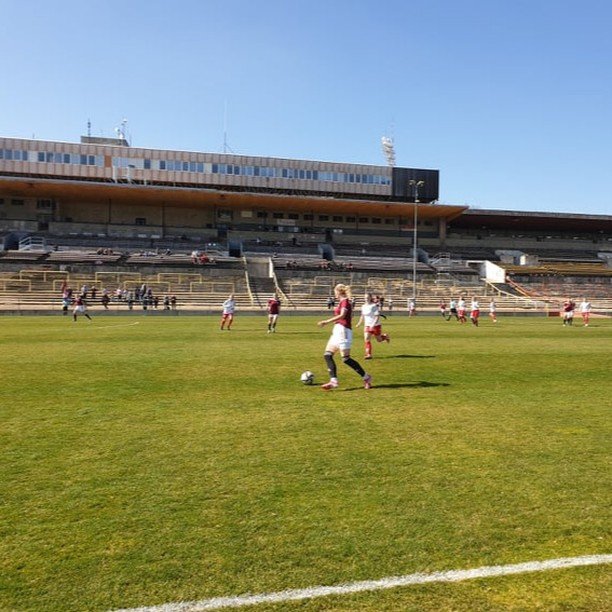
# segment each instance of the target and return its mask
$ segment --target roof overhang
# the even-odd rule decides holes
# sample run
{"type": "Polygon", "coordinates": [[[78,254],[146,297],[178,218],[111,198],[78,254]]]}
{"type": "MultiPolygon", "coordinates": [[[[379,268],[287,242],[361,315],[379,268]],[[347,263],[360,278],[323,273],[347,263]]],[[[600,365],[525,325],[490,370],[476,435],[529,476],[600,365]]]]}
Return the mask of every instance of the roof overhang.
{"type": "MultiPolygon", "coordinates": [[[[116,203],[192,208],[213,206],[232,209],[285,210],[289,209],[294,212],[391,217],[412,217],[415,204],[396,201],[383,201],[287,194],[227,191],[220,188],[178,187],[168,186],[112,183],[2,176],[0,180],[0,190],[15,197],[56,199],[60,201],[79,201],[86,205],[87,201],[109,201],[116,203]]],[[[462,214],[469,207],[433,204],[417,204],[419,219],[452,219],[462,214]]]]}

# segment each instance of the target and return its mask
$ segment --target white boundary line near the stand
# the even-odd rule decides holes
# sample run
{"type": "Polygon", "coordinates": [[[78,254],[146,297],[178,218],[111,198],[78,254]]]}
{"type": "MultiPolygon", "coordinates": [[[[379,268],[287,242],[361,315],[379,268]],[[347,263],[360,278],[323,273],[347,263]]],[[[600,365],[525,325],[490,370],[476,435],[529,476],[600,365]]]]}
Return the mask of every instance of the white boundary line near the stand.
{"type": "Polygon", "coordinates": [[[426,574],[421,573],[343,584],[335,586],[320,586],[261,594],[214,598],[197,601],[171,603],[154,606],[118,610],[115,612],[195,612],[247,606],[265,603],[279,603],[290,601],[303,600],[334,595],[343,595],[369,591],[376,591],[405,586],[439,582],[457,582],[473,579],[552,570],[573,567],[608,564],[612,562],[612,554],[596,555],[554,559],[542,561],[534,561],[511,565],[489,566],[466,570],[456,570],[437,572],[426,574]]]}

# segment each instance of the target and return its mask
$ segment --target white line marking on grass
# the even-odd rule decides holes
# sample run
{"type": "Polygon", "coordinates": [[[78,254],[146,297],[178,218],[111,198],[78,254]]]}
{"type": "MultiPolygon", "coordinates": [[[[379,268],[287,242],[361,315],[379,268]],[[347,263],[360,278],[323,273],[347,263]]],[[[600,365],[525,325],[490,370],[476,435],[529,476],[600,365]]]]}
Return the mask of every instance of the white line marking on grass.
{"type": "Polygon", "coordinates": [[[116,612],[192,612],[249,606],[264,603],[277,603],[336,595],[342,595],[370,591],[374,591],[413,585],[440,582],[458,582],[472,579],[544,571],[556,569],[612,563],[612,554],[606,554],[528,562],[510,565],[490,566],[466,570],[454,570],[425,574],[421,573],[343,584],[335,586],[320,586],[254,595],[245,595],[229,597],[220,597],[198,601],[171,603],[156,606],[117,610],[116,612]]]}
{"type": "Polygon", "coordinates": [[[141,323],[139,322],[132,322],[134,323],[124,324],[113,325],[101,326],[95,326],[92,328],[99,329],[103,329],[114,328],[132,326],[138,325],[141,323]]]}

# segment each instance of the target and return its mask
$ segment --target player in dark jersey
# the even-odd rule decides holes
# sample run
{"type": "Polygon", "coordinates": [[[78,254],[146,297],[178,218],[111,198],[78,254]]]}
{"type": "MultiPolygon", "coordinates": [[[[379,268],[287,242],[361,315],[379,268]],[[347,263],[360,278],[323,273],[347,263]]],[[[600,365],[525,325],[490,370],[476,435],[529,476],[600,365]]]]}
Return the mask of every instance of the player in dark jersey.
{"type": "Polygon", "coordinates": [[[316,324],[321,327],[333,323],[334,327],[325,349],[324,357],[331,380],[320,387],[325,390],[330,390],[338,387],[338,382],[336,365],[333,357],[335,353],[339,351],[345,364],[354,370],[363,380],[365,390],[372,387],[372,376],[366,373],[360,364],[349,355],[352,342],[352,311],[351,290],[349,286],[342,284],[337,284],[334,290],[336,299],[338,303],[334,310],[334,317],[320,321],[316,324]]]}
{"type": "Polygon", "coordinates": [[[268,300],[267,308],[268,316],[268,333],[275,333],[276,329],[277,322],[280,311],[280,301],[279,297],[275,293],[272,298],[268,300]]]}
{"type": "Polygon", "coordinates": [[[85,300],[83,295],[80,295],[75,299],[73,313],[73,319],[76,323],[78,314],[83,314],[87,319],[92,320],[87,311],[85,300]]]}

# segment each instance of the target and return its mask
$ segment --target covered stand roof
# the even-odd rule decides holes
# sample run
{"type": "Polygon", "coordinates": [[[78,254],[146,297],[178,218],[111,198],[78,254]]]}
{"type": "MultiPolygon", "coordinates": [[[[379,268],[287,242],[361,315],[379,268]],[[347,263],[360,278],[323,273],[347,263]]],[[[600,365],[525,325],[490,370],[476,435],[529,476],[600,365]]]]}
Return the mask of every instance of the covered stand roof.
{"type": "MultiPolygon", "coordinates": [[[[225,191],[220,189],[160,186],[47,179],[39,179],[20,177],[0,177],[0,187],[15,197],[32,198],[53,198],[63,201],[81,201],[85,206],[88,201],[110,201],[118,203],[158,206],[189,207],[210,206],[239,209],[252,208],[277,211],[282,209],[305,213],[315,212],[328,214],[363,215],[386,217],[411,217],[414,213],[414,203],[300,195],[225,191]]],[[[419,218],[424,219],[454,218],[462,214],[468,207],[424,204],[417,204],[419,218]]]]}

